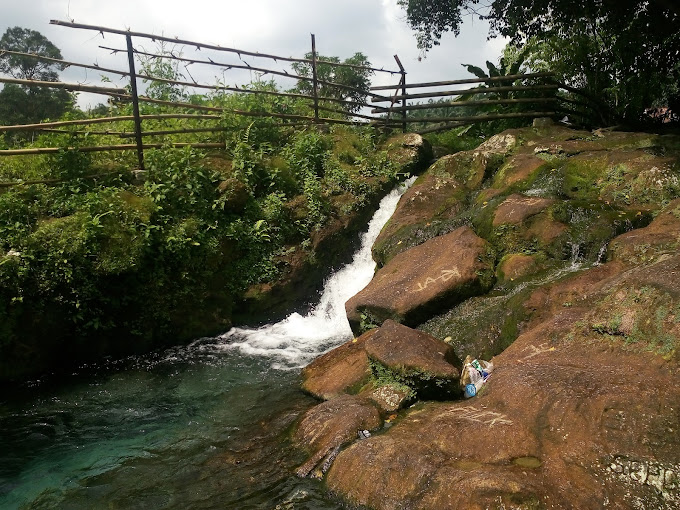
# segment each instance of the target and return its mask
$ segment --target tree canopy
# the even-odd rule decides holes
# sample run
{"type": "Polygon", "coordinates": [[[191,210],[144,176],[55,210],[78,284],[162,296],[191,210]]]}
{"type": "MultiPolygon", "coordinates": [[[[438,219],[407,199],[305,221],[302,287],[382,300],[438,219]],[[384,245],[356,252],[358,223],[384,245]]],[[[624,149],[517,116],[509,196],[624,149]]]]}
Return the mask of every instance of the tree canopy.
{"type": "MultiPolygon", "coordinates": [[[[7,28],[0,41],[0,50],[8,50],[26,53],[30,53],[46,57],[57,59],[63,58],[58,48],[38,31],[18,27],[7,28]]],[[[65,66],[52,62],[43,61],[34,58],[14,55],[4,55],[0,54],[0,71],[18,79],[50,81],[56,81],[58,77],[57,70],[63,70],[65,66]]]]}
{"type": "Polygon", "coordinates": [[[493,0],[484,10],[479,0],[399,0],[399,4],[405,8],[409,24],[417,33],[418,46],[425,51],[438,44],[443,33],[449,31],[459,34],[464,14],[476,15],[490,22],[490,37],[498,35],[509,37],[514,45],[532,44],[543,52],[538,60],[560,62],[563,71],[562,78],[595,94],[604,94],[613,107],[625,118],[633,120],[641,116],[645,107],[666,105],[680,112],[680,33],[677,29],[680,24],[680,4],[675,0],[493,0]]]}
{"type": "MultiPolygon", "coordinates": [[[[359,102],[364,102],[369,92],[370,83],[369,76],[374,72],[368,68],[370,63],[365,55],[358,51],[353,56],[342,61],[337,57],[317,56],[317,78],[321,81],[338,84],[356,89],[354,91],[325,84],[319,84],[319,96],[359,102]],[[334,66],[328,64],[338,64],[341,63],[359,67],[334,66]]],[[[291,66],[299,76],[312,77],[312,64],[296,62],[291,66]]],[[[310,95],[313,91],[313,86],[311,82],[306,80],[300,80],[294,90],[310,95]]],[[[361,107],[348,105],[346,110],[355,112],[361,107]]],[[[312,59],[312,52],[305,54],[306,59],[312,59]]]]}
{"type": "MultiPolygon", "coordinates": [[[[7,28],[0,40],[0,72],[18,79],[49,81],[58,81],[58,72],[66,66],[60,64],[26,56],[3,54],[1,50],[7,50],[33,54],[56,59],[62,59],[61,51],[44,36],[36,31],[19,27],[7,28]]],[[[68,110],[73,101],[73,96],[64,90],[11,84],[6,84],[0,92],[0,124],[12,125],[37,122],[50,118],[59,118],[68,110]]]]}

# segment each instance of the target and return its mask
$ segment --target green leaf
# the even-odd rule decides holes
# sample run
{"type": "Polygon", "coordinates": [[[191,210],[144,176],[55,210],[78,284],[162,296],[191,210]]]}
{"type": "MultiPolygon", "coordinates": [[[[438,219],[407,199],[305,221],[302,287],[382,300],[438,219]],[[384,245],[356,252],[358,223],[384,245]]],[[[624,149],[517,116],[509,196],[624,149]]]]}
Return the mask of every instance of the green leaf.
{"type": "Polygon", "coordinates": [[[468,72],[478,77],[479,78],[486,78],[488,77],[486,73],[479,67],[473,65],[465,64],[461,64],[462,66],[466,68],[468,72]]]}

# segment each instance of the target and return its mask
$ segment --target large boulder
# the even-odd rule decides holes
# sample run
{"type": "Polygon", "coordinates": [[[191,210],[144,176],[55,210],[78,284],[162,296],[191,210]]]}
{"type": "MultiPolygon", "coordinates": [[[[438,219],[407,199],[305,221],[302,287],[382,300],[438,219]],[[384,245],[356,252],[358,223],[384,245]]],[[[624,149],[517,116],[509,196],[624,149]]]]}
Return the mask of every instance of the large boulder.
{"type": "Polygon", "coordinates": [[[392,136],[385,144],[385,148],[389,158],[394,164],[398,165],[403,172],[418,173],[428,166],[433,156],[432,148],[430,143],[420,135],[415,133],[405,133],[392,136]]]}
{"type": "Polygon", "coordinates": [[[368,356],[399,376],[406,379],[416,379],[422,383],[431,381],[439,385],[456,382],[460,375],[459,369],[462,364],[455,354],[450,346],[426,333],[415,330],[390,320],[386,320],[376,333],[366,340],[365,349],[368,356]]]}
{"type": "Polygon", "coordinates": [[[493,284],[493,255],[488,249],[488,244],[480,238],[468,227],[462,227],[450,233],[430,240],[423,244],[397,255],[386,265],[378,271],[368,286],[349,300],[346,304],[347,315],[353,331],[360,332],[372,326],[380,325],[388,318],[410,326],[417,325],[444,307],[449,307],[467,297],[484,292],[493,284]]]}
{"type": "Polygon", "coordinates": [[[353,389],[359,389],[367,380],[371,374],[368,357],[365,350],[365,342],[378,330],[370,330],[358,338],[351,340],[319,357],[302,370],[302,386],[303,390],[318,398],[327,400],[346,393],[357,393],[353,389]]]}
{"type": "Polygon", "coordinates": [[[357,396],[343,395],[313,407],[304,415],[293,436],[294,443],[308,451],[310,455],[308,460],[297,469],[297,476],[306,477],[318,466],[320,472],[313,475],[321,476],[328,468],[342,446],[358,438],[358,432],[366,430],[370,431],[376,429],[383,424],[378,409],[368,400],[357,396]]]}

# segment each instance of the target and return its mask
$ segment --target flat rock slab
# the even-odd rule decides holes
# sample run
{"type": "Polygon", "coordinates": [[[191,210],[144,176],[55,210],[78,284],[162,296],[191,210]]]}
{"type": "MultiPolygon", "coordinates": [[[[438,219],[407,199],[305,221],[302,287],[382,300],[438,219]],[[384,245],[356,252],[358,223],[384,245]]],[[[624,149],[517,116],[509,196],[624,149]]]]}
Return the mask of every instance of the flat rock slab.
{"type": "Polygon", "coordinates": [[[323,472],[329,466],[340,447],[356,439],[358,431],[378,429],[383,423],[378,410],[369,400],[357,396],[343,395],[313,407],[306,413],[295,431],[293,439],[297,445],[306,449],[310,452],[310,459],[297,469],[296,474],[301,477],[306,477],[325,459],[326,466],[322,465],[318,468],[323,472]]]}
{"type": "Polygon", "coordinates": [[[371,373],[367,354],[364,348],[366,340],[378,330],[370,330],[357,339],[351,340],[319,357],[302,370],[302,389],[320,399],[327,400],[346,393],[351,393],[351,389],[359,386],[370,377],[371,373]]]}
{"type": "Polygon", "coordinates": [[[406,377],[414,376],[429,379],[433,378],[448,381],[453,381],[458,379],[460,375],[459,368],[462,364],[455,354],[450,346],[428,334],[397,323],[391,320],[386,320],[376,333],[366,341],[365,348],[368,356],[399,375],[406,377]]]}
{"type": "Polygon", "coordinates": [[[493,221],[494,228],[499,225],[508,223],[513,224],[520,224],[528,218],[541,212],[554,203],[556,200],[534,197],[530,197],[517,194],[513,194],[503,201],[496,210],[493,221]]]}
{"type": "Polygon", "coordinates": [[[379,325],[388,318],[410,326],[417,325],[445,307],[449,307],[467,297],[485,292],[493,281],[493,256],[488,250],[488,243],[479,237],[468,227],[461,227],[448,234],[437,237],[397,255],[386,265],[378,271],[368,286],[346,302],[346,312],[353,331],[358,332],[362,330],[362,321],[379,325]]]}

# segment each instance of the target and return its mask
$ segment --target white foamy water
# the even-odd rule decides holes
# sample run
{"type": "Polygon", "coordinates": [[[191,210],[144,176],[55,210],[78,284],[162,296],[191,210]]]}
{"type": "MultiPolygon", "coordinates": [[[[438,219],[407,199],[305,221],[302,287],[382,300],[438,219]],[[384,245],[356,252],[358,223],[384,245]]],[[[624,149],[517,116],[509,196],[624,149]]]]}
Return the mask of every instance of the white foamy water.
{"type": "Polygon", "coordinates": [[[252,329],[244,328],[234,328],[219,337],[213,342],[201,342],[199,348],[204,349],[229,350],[236,349],[247,355],[265,356],[273,358],[275,368],[298,368],[305,365],[325,351],[351,338],[352,334],[346,315],[344,306],[346,301],[364,288],[372,279],[375,269],[375,263],[371,256],[371,248],[382,228],[392,215],[401,196],[415,180],[414,176],[396,188],[381,201],[378,210],[369,223],[367,231],[362,234],[360,248],[354,255],[353,260],[329,277],[325,284],[320,300],[307,315],[293,313],[280,322],[252,329]]]}

